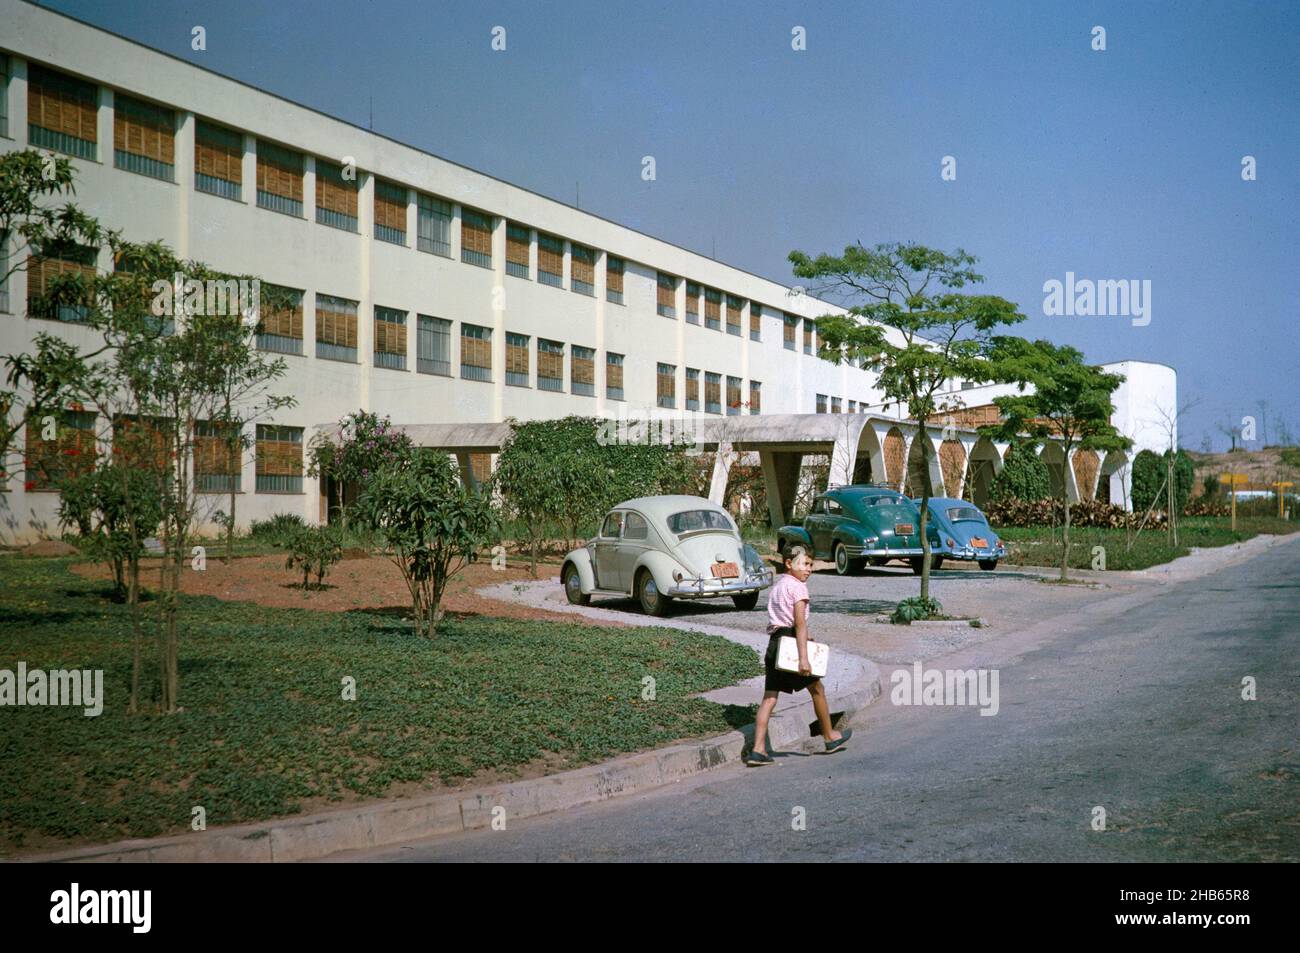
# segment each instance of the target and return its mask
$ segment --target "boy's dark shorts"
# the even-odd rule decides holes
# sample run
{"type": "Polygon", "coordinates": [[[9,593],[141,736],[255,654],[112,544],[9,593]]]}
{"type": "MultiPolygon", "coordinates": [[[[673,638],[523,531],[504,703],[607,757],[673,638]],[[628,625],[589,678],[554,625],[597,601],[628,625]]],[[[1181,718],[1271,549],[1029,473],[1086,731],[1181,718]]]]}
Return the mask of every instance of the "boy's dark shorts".
{"type": "Polygon", "coordinates": [[[794,628],[784,628],[778,630],[771,635],[764,659],[765,669],[765,677],[764,690],[788,693],[793,693],[804,690],[820,679],[815,676],[806,676],[775,668],[779,649],[779,639],[783,636],[795,636],[794,628]]]}

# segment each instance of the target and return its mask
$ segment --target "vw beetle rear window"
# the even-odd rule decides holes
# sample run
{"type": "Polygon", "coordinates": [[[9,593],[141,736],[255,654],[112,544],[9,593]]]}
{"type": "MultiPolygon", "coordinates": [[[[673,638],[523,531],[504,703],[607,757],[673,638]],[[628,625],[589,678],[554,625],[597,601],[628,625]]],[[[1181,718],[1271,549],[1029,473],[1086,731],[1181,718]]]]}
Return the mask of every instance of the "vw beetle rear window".
{"type": "Polygon", "coordinates": [[[726,515],[718,511],[710,510],[690,510],[674,514],[668,518],[667,523],[670,531],[679,536],[689,533],[710,530],[734,531],[734,526],[726,515]]]}

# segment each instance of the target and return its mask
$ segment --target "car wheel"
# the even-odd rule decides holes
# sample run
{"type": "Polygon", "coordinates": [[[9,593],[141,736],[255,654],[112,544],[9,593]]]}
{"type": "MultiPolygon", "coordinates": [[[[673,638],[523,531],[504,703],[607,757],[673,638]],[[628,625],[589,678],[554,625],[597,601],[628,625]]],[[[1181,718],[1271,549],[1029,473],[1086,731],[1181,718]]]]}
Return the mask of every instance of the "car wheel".
{"type": "Polygon", "coordinates": [[[648,615],[659,617],[668,616],[671,598],[663,595],[658,589],[652,573],[648,570],[642,570],[638,580],[637,591],[642,610],[648,615]]]}
{"type": "Polygon", "coordinates": [[[922,575],[924,565],[924,561],[923,557],[910,557],[909,560],[910,567],[914,575],[922,575]]]}
{"type": "Polygon", "coordinates": [[[941,569],[944,561],[944,556],[931,556],[931,570],[933,571],[941,569]]]}
{"type": "Polygon", "coordinates": [[[837,574],[841,576],[857,575],[861,572],[862,560],[849,557],[844,544],[836,543],[834,549],[833,557],[837,574]]]}
{"type": "Polygon", "coordinates": [[[750,611],[756,608],[759,597],[759,593],[757,592],[738,594],[731,597],[736,609],[743,611],[750,611]]]}
{"type": "Polygon", "coordinates": [[[562,582],[568,601],[572,604],[585,606],[590,604],[590,596],[581,592],[581,578],[576,566],[572,563],[566,564],[562,573],[562,582]]]}
{"type": "Polygon", "coordinates": [[[998,560],[994,559],[990,560],[979,560],[978,564],[981,570],[988,571],[992,571],[997,567],[998,560]]]}

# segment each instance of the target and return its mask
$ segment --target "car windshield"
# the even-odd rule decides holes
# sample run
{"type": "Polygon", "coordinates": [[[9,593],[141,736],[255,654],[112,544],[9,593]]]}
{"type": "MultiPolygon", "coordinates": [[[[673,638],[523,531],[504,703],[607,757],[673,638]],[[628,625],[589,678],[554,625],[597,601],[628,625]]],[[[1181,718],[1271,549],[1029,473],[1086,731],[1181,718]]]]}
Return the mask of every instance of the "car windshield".
{"type": "Polygon", "coordinates": [[[681,512],[670,516],[667,521],[670,531],[678,535],[708,530],[735,531],[729,519],[724,513],[717,511],[700,509],[681,512]]]}
{"type": "Polygon", "coordinates": [[[952,507],[947,510],[948,519],[952,521],[974,521],[982,523],[985,521],[983,516],[979,510],[973,507],[966,506],[964,507],[952,507]]]}

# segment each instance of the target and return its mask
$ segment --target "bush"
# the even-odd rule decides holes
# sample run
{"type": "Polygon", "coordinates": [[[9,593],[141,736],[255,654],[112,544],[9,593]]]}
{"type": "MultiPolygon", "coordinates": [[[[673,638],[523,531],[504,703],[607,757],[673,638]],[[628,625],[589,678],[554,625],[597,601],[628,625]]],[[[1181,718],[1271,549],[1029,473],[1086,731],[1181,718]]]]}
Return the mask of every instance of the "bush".
{"type": "Polygon", "coordinates": [[[990,489],[990,496],[993,501],[1009,500],[1034,501],[1047,499],[1050,495],[1050,478],[1048,468],[1030,446],[1021,444],[1010,448],[1005,457],[1003,468],[993,479],[990,489]]]}
{"type": "Polygon", "coordinates": [[[269,520],[261,521],[253,520],[250,525],[250,535],[254,540],[275,545],[281,545],[293,539],[298,533],[307,528],[307,525],[302,517],[296,514],[282,513],[273,515],[269,520]]]}
{"type": "Polygon", "coordinates": [[[899,602],[890,618],[892,624],[909,624],[914,621],[923,621],[940,617],[943,608],[935,598],[916,596],[907,598],[899,602]]]}
{"type": "Polygon", "coordinates": [[[303,573],[303,590],[309,589],[309,577],[314,574],[317,580],[315,588],[323,590],[325,577],[333,566],[339,562],[342,556],[342,546],[339,532],[328,526],[301,527],[296,533],[282,538],[278,544],[291,550],[285,564],[285,569],[297,569],[303,573]]]}
{"type": "MultiPolygon", "coordinates": [[[[1134,458],[1132,476],[1132,504],[1135,511],[1145,512],[1154,503],[1157,510],[1167,510],[1166,491],[1161,488],[1165,485],[1169,451],[1161,456],[1149,450],[1143,450],[1134,458]]],[[[1186,452],[1180,449],[1174,457],[1174,507],[1180,511],[1186,506],[1194,483],[1194,466],[1186,452]]]]}

